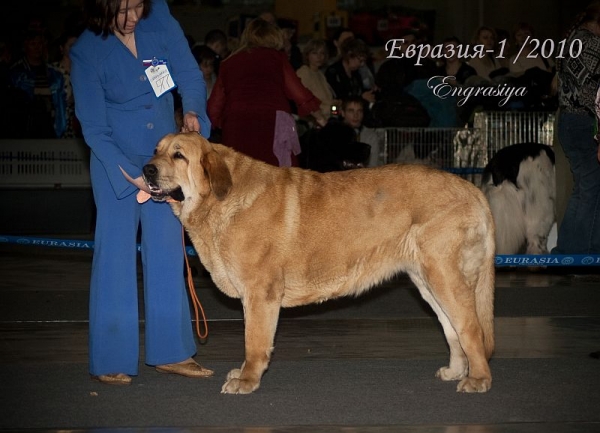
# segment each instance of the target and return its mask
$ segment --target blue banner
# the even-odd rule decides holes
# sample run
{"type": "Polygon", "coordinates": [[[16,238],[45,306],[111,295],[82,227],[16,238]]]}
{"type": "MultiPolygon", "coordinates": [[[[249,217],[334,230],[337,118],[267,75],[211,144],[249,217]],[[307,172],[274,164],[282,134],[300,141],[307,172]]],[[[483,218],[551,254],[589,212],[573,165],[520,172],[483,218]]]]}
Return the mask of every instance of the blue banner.
{"type": "MultiPolygon", "coordinates": [[[[94,246],[94,240],[79,240],[67,239],[45,238],[0,235],[0,244],[14,244],[34,246],[83,249],[93,250],[94,246]]],[[[196,256],[197,254],[193,247],[186,246],[185,249],[188,256],[196,256]]],[[[137,243],[137,250],[141,251],[141,245],[137,243]]]]}
{"type": "MultiPolygon", "coordinates": [[[[544,255],[495,255],[495,267],[524,267],[557,266],[600,266],[600,255],[588,254],[590,255],[557,255],[548,254],[544,255]]],[[[45,238],[0,235],[0,244],[14,244],[34,246],[83,249],[92,250],[94,247],[94,241],[90,240],[79,240],[67,239],[45,238]]],[[[186,253],[190,256],[197,256],[195,249],[186,245],[186,253]]],[[[139,252],[141,247],[138,243],[137,247],[139,252]]]]}
{"type": "Polygon", "coordinates": [[[495,262],[496,267],[511,266],[523,266],[527,267],[548,266],[600,266],[600,255],[596,255],[592,254],[588,255],[563,255],[548,254],[544,255],[496,255],[495,262]]]}

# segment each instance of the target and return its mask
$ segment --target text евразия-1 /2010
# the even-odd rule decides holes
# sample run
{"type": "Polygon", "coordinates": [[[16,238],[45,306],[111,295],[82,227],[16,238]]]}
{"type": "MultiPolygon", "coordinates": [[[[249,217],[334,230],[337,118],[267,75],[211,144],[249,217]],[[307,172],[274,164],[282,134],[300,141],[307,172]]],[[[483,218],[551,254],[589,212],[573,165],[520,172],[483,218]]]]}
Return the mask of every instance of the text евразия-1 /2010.
{"type": "MultiPolygon", "coordinates": [[[[498,45],[498,50],[485,49],[485,46],[481,44],[474,45],[462,44],[456,45],[448,44],[445,46],[442,44],[433,45],[427,44],[411,44],[403,52],[402,47],[405,39],[389,39],[385,46],[385,50],[389,53],[387,58],[410,58],[417,57],[416,65],[422,65],[421,61],[428,58],[435,59],[450,58],[456,56],[463,59],[483,58],[487,55],[495,55],[496,59],[501,59],[505,58],[504,53],[506,46],[506,39],[500,41],[498,45]]],[[[533,45],[532,50],[525,56],[528,58],[537,58],[539,54],[543,58],[548,58],[553,57],[557,59],[562,59],[567,55],[572,58],[578,57],[581,53],[583,48],[581,39],[574,39],[567,47],[567,40],[564,39],[556,43],[551,39],[541,40],[527,37],[513,61],[514,64],[523,53],[523,48],[529,44],[533,45]]]]}

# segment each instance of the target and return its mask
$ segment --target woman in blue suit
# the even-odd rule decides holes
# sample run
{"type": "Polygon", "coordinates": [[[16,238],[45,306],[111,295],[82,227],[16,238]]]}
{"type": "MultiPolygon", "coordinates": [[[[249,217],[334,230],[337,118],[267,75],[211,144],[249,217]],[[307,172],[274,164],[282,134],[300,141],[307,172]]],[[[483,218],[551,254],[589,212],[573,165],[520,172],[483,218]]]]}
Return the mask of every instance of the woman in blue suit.
{"type": "Polygon", "coordinates": [[[85,8],[88,28],[80,37],[71,51],[72,79],[77,117],[81,124],[85,140],[91,149],[91,180],[97,211],[94,252],[90,290],[90,375],[103,383],[125,385],[138,373],[139,355],[139,330],[136,263],[137,259],[136,236],[141,223],[141,257],[143,265],[145,312],[145,363],[162,372],[179,374],[190,377],[208,377],[213,372],[202,367],[191,358],[196,351],[183,272],[182,228],[168,204],[149,201],[141,205],[136,199],[137,190],[149,191],[142,178],[142,167],[151,157],[158,141],[166,134],[176,132],[173,97],[170,90],[176,87],[182,98],[183,110],[183,130],[210,134],[210,123],[206,114],[206,88],[201,74],[180,26],[170,13],[165,0],[85,0],[85,8]]]}

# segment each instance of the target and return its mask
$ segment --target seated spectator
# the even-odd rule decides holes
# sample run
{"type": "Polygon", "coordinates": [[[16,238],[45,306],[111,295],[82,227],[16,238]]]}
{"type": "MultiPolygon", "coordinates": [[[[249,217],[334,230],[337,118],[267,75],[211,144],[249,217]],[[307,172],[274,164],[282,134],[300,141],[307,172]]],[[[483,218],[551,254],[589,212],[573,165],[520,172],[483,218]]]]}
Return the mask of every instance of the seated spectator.
{"type": "Polygon", "coordinates": [[[207,98],[210,96],[213,87],[216,80],[215,65],[218,56],[212,49],[205,45],[197,45],[192,49],[192,53],[203,75],[204,80],[206,84],[207,98]]]}
{"type": "Polygon", "coordinates": [[[438,74],[442,76],[451,76],[456,78],[449,83],[456,86],[463,86],[468,85],[467,82],[471,77],[477,76],[477,71],[466,63],[463,58],[459,57],[457,47],[462,44],[456,36],[451,36],[443,40],[444,52],[444,57],[442,65],[438,68],[438,74]],[[450,47],[454,48],[452,52],[448,49],[450,47]]]}
{"type": "Polygon", "coordinates": [[[369,128],[363,124],[364,116],[364,101],[361,97],[353,96],[343,100],[340,107],[340,116],[345,124],[349,125],[354,131],[356,135],[356,141],[370,145],[370,156],[367,165],[371,167],[377,166],[383,164],[383,158],[380,151],[385,138],[385,131],[382,129],[369,128]]]}
{"type": "Polygon", "coordinates": [[[344,27],[339,27],[335,32],[330,40],[327,41],[328,48],[329,52],[329,65],[341,59],[341,44],[346,40],[355,37],[354,32],[350,28],[344,27]]]}
{"type": "Polygon", "coordinates": [[[14,64],[9,70],[12,85],[23,92],[27,99],[27,112],[23,127],[23,138],[57,138],[62,136],[66,127],[66,100],[64,78],[60,72],[48,65],[47,60],[47,40],[45,34],[37,30],[28,30],[23,39],[23,57],[14,64]]]}
{"type": "MultiPolygon", "coordinates": [[[[354,32],[349,28],[345,27],[340,27],[335,32],[332,39],[328,42],[329,58],[330,56],[329,66],[342,58],[341,47],[342,43],[348,39],[354,38],[355,36],[354,32]]],[[[364,63],[358,68],[363,82],[363,87],[365,91],[371,90],[375,90],[374,71],[374,66],[372,56],[368,55],[364,63]]]]}
{"type": "Polygon", "coordinates": [[[223,60],[230,54],[227,35],[222,30],[218,29],[211,29],[205,36],[204,41],[204,45],[213,50],[216,56],[214,63],[214,70],[215,74],[218,74],[220,63],[223,60]]]}
{"type": "Polygon", "coordinates": [[[497,58],[498,54],[497,35],[493,28],[486,26],[482,26],[478,28],[472,41],[473,45],[482,45],[485,52],[483,57],[478,56],[469,60],[468,64],[475,69],[480,79],[479,85],[487,83],[492,84],[505,82],[508,77],[509,70],[504,60],[497,58]]]}
{"type": "Polygon", "coordinates": [[[359,39],[353,38],[349,38],[342,43],[340,49],[341,57],[326,69],[325,75],[329,84],[334,92],[334,96],[338,99],[342,99],[351,96],[360,96],[369,103],[375,103],[375,94],[373,89],[369,90],[365,89],[362,77],[359,71],[360,67],[364,65],[366,60],[370,55],[369,49],[365,42],[359,39]]]}
{"type": "Polygon", "coordinates": [[[333,91],[321,69],[326,64],[327,58],[327,53],[326,42],[321,39],[312,39],[305,44],[302,52],[304,65],[299,68],[296,72],[302,83],[308,89],[321,101],[320,110],[327,119],[331,116],[331,109],[332,105],[339,105],[340,101],[334,98],[333,91]]]}
{"type": "Polygon", "coordinates": [[[66,31],[58,38],[58,45],[61,56],[59,60],[50,64],[51,66],[63,75],[64,82],[65,102],[65,128],[61,138],[73,138],[82,136],[81,127],[75,115],[75,106],[70,76],[71,64],[69,53],[71,48],[78,38],[81,31],[77,29],[66,31]]]}

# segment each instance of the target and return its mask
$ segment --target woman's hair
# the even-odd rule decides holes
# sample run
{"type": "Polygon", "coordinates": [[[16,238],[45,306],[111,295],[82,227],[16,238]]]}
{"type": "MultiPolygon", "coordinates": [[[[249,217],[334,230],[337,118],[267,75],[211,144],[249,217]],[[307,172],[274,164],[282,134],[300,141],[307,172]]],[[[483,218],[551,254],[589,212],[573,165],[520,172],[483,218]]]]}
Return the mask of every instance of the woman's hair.
{"type": "Polygon", "coordinates": [[[590,22],[594,21],[600,23],[600,1],[594,1],[587,6],[583,13],[583,16],[580,23],[590,22]]]}
{"type": "Polygon", "coordinates": [[[362,57],[366,59],[370,56],[370,52],[369,48],[365,42],[360,39],[354,38],[348,38],[341,44],[340,49],[340,53],[342,58],[347,60],[354,57],[362,57]]]}
{"type": "Polygon", "coordinates": [[[475,32],[472,39],[472,43],[476,45],[479,44],[479,38],[482,32],[484,31],[488,31],[492,34],[496,44],[498,41],[497,33],[495,29],[491,27],[487,26],[480,26],[475,32]]]}
{"type": "Polygon", "coordinates": [[[600,24],[600,1],[594,1],[588,4],[584,10],[579,14],[577,16],[572,26],[568,30],[565,36],[567,39],[573,31],[581,25],[588,22],[596,22],[600,24]]]}
{"type": "Polygon", "coordinates": [[[328,50],[326,42],[324,39],[310,39],[305,45],[302,51],[303,61],[304,65],[309,65],[309,53],[323,49],[325,56],[325,62],[328,57],[328,50]]]}
{"type": "MultiPolygon", "coordinates": [[[[118,13],[121,8],[121,0],[84,0],[84,14],[87,27],[89,29],[97,35],[101,34],[104,39],[112,33],[117,26],[118,13]]],[[[143,13],[141,18],[145,18],[150,14],[151,10],[152,0],[142,0],[144,8],[143,13]]],[[[126,0],[127,7],[130,0],[126,0]]]]}
{"type": "Polygon", "coordinates": [[[284,47],[284,39],[283,34],[280,28],[260,18],[255,18],[246,26],[241,36],[238,51],[248,50],[254,48],[260,47],[271,48],[278,50],[282,50],[284,47]]]}
{"type": "MultiPolygon", "coordinates": [[[[575,30],[580,26],[585,23],[590,22],[596,22],[600,24],[600,1],[594,1],[591,3],[589,3],[583,11],[577,15],[573,23],[565,33],[565,39],[568,39],[575,30]]],[[[558,71],[562,70],[563,64],[563,59],[561,58],[556,60],[556,70],[558,71]]]]}

